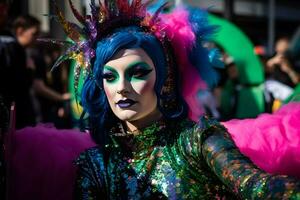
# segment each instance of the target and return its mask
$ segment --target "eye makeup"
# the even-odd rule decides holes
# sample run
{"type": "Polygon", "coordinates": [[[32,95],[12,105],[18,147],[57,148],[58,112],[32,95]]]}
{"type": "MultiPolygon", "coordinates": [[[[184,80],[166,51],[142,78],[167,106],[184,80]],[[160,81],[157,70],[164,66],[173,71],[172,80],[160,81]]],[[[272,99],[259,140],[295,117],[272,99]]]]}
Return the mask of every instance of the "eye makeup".
{"type": "Polygon", "coordinates": [[[112,67],[108,66],[104,66],[102,77],[106,80],[106,82],[110,83],[114,83],[118,81],[119,77],[119,75],[117,71],[112,67]]]}
{"type": "MultiPolygon", "coordinates": [[[[128,66],[125,71],[125,76],[126,80],[130,81],[134,81],[147,80],[148,76],[153,70],[146,62],[141,61],[137,61],[130,64],[128,66]]],[[[116,69],[107,65],[105,65],[103,71],[102,77],[106,80],[107,83],[114,83],[118,81],[120,76],[116,69]]]]}
{"type": "Polygon", "coordinates": [[[145,62],[138,61],[138,62],[131,63],[127,68],[126,71],[126,76],[127,80],[136,81],[141,80],[145,80],[149,77],[147,76],[154,70],[145,62]]]}

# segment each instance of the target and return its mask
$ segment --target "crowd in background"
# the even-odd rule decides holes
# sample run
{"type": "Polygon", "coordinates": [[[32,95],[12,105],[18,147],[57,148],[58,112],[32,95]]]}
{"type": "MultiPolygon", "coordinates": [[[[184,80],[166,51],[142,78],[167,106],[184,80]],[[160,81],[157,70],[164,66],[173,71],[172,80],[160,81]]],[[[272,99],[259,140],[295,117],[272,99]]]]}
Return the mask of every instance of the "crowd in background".
{"type": "MultiPolygon", "coordinates": [[[[64,67],[59,68],[51,72],[51,67],[62,51],[60,47],[54,44],[50,45],[37,42],[37,38],[42,36],[40,33],[40,22],[35,18],[29,15],[24,15],[16,18],[10,26],[7,26],[5,19],[1,20],[0,47],[1,52],[0,55],[1,69],[0,87],[2,102],[7,108],[14,102],[16,109],[16,128],[21,128],[30,125],[34,125],[40,122],[52,122],[57,126],[63,128],[70,128],[68,108],[68,103],[70,96],[67,90],[68,68],[64,67]]],[[[6,18],[5,14],[2,18],[6,18]]]]}
{"type": "MultiPolygon", "coordinates": [[[[290,39],[286,36],[282,36],[277,39],[274,50],[274,55],[270,56],[267,55],[265,50],[258,51],[254,49],[254,53],[258,56],[263,67],[264,77],[264,81],[263,85],[264,89],[264,98],[265,108],[264,112],[271,113],[277,110],[293,93],[295,88],[300,83],[300,66],[297,65],[297,58],[292,58],[289,51],[290,43],[290,39]]],[[[216,99],[216,106],[220,117],[219,119],[223,121],[235,118],[236,106],[238,99],[238,93],[244,85],[241,82],[241,78],[239,75],[239,70],[235,62],[234,58],[229,55],[220,48],[222,52],[222,55],[225,66],[223,69],[218,69],[220,75],[220,79],[217,86],[211,90],[216,99]],[[230,109],[222,107],[222,93],[225,90],[233,90],[230,102],[230,109]]],[[[297,99],[289,99],[293,101],[297,99]]],[[[245,101],[245,107],[247,104],[245,101]]]]}

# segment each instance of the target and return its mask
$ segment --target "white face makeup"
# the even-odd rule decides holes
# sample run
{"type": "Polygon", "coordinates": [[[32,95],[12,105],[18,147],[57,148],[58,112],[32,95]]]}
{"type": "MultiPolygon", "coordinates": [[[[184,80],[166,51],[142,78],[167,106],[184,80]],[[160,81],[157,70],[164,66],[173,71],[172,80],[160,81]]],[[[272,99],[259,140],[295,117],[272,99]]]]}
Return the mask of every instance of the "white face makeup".
{"type": "Polygon", "coordinates": [[[113,112],[120,120],[132,122],[133,121],[143,120],[147,116],[157,111],[157,98],[154,89],[156,78],[155,67],[150,57],[141,49],[124,49],[126,50],[121,50],[107,63],[103,66],[103,86],[111,108],[113,112]]]}

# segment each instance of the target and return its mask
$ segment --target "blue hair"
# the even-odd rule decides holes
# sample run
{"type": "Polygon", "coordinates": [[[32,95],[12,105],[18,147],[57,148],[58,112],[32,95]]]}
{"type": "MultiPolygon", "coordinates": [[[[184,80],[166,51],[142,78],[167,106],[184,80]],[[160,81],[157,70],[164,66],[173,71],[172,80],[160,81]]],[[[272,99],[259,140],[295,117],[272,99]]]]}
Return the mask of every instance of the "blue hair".
{"type": "MultiPolygon", "coordinates": [[[[189,59],[192,65],[196,67],[202,79],[211,87],[215,86],[218,81],[219,77],[217,71],[213,67],[218,67],[217,63],[211,62],[215,60],[213,59],[210,60],[209,54],[217,53],[215,51],[211,52],[207,49],[203,47],[203,42],[209,41],[214,34],[218,30],[218,26],[209,25],[211,24],[208,21],[208,13],[198,8],[189,7],[188,12],[189,10],[189,20],[192,26],[193,31],[196,36],[196,43],[195,45],[189,54],[189,59]]],[[[217,57],[220,55],[216,55],[213,57],[217,57]]],[[[222,68],[222,64],[220,67],[222,68]]]]}
{"type": "MultiPolygon", "coordinates": [[[[84,109],[89,115],[90,120],[91,134],[94,140],[98,143],[105,143],[108,132],[119,120],[113,113],[108,103],[107,98],[103,89],[103,79],[102,75],[103,67],[119,50],[123,49],[142,48],[149,56],[153,62],[156,70],[156,82],[154,87],[159,103],[160,97],[160,93],[167,76],[167,63],[162,46],[155,36],[144,32],[138,27],[128,27],[124,28],[118,29],[110,36],[100,41],[96,44],[96,57],[93,66],[93,77],[87,77],[84,83],[81,94],[81,102],[84,109]]],[[[158,107],[165,117],[165,111],[160,107],[158,102],[158,107]]]]}

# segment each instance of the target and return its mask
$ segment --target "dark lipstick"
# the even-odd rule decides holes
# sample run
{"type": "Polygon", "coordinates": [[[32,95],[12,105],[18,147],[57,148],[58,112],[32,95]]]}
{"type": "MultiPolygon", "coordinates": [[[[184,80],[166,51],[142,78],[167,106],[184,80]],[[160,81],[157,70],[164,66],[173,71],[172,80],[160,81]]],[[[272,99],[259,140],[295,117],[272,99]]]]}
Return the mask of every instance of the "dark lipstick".
{"type": "Polygon", "coordinates": [[[127,100],[119,100],[117,103],[117,105],[121,108],[128,108],[135,104],[137,102],[130,99],[125,99],[127,100]]]}

